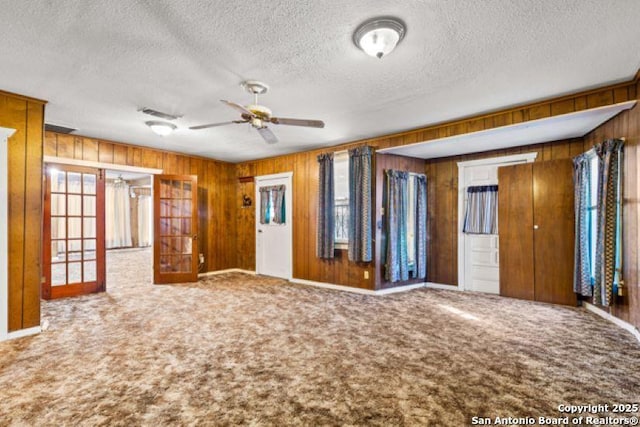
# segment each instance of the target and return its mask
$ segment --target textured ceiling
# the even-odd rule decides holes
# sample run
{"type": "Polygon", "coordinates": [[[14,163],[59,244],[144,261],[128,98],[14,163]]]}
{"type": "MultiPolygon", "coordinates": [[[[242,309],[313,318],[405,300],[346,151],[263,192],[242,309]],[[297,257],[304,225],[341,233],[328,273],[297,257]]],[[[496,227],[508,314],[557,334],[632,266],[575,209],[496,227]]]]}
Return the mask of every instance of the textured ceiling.
{"type": "Polygon", "coordinates": [[[0,0],[0,89],[48,100],[46,122],[77,128],[79,134],[233,161],[253,159],[321,147],[421,126],[632,78],[640,65],[640,0],[436,1],[325,0],[321,1],[275,0],[264,2],[193,0],[103,1],[99,0],[0,0]],[[271,85],[271,91],[260,99],[276,116],[325,120],[324,130],[271,125],[281,143],[269,146],[246,124],[190,132],[188,126],[237,119],[236,113],[218,101],[226,98],[246,105],[252,100],[238,85],[244,79],[259,79],[271,85]],[[350,40],[360,22],[378,15],[394,15],[406,21],[408,31],[404,40],[393,53],[381,61],[364,55],[350,40]],[[181,115],[178,132],[164,138],[156,137],[143,123],[151,118],[136,111],[142,106],[181,115]]]}

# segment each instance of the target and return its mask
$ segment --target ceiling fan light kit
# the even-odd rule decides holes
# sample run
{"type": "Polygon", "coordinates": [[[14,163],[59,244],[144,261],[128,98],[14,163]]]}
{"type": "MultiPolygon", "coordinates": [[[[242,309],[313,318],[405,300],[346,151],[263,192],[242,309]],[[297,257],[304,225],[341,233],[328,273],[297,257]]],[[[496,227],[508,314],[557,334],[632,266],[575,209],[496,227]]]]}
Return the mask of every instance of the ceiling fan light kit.
{"type": "Polygon", "coordinates": [[[273,117],[270,109],[258,103],[258,95],[266,93],[270,87],[264,83],[253,80],[248,80],[239,84],[243,89],[254,96],[254,103],[246,106],[225,100],[220,101],[239,112],[242,120],[238,120],[216,123],[194,126],[190,127],[191,130],[197,130],[237,123],[249,123],[261,136],[267,143],[272,144],[279,142],[277,138],[267,126],[269,124],[324,128],[324,122],[319,120],[297,119],[273,117]]]}
{"type": "Polygon", "coordinates": [[[367,54],[373,57],[381,58],[391,53],[404,37],[406,33],[406,26],[401,20],[391,17],[378,17],[366,21],[359,26],[354,33],[353,38],[355,45],[361,49],[367,54]]]}
{"type": "Polygon", "coordinates": [[[161,121],[148,121],[144,123],[150,127],[153,132],[160,136],[166,136],[172,133],[177,127],[175,124],[167,122],[161,121]]]}

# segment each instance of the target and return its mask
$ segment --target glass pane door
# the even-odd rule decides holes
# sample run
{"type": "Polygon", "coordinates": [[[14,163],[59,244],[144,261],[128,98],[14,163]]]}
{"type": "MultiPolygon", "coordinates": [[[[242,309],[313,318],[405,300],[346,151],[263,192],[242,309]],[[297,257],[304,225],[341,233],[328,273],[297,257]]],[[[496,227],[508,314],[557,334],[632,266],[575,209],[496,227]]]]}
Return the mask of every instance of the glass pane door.
{"type": "Polygon", "coordinates": [[[86,294],[105,290],[104,215],[104,182],[101,170],[64,165],[55,165],[51,164],[46,166],[46,182],[44,218],[44,250],[45,280],[42,291],[43,297],[47,299],[86,294]]]}
{"type": "Polygon", "coordinates": [[[155,227],[154,256],[154,283],[165,283],[192,282],[197,281],[197,263],[198,259],[197,230],[198,221],[197,208],[197,176],[159,175],[154,179],[155,227]]]}

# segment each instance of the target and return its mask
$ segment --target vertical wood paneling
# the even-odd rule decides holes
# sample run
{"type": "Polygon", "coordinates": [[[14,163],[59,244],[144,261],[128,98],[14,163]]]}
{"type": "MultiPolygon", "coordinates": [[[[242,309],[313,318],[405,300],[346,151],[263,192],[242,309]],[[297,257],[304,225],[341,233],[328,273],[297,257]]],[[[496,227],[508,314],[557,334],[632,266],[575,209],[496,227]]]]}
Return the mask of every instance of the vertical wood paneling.
{"type": "Polygon", "coordinates": [[[25,237],[25,213],[24,209],[26,196],[25,188],[26,178],[26,152],[25,148],[27,136],[27,102],[20,99],[5,97],[2,119],[4,127],[10,127],[17,131],[8,139],[8,156],[9,178],[8,183],[9,201],[8,205],[9,265],[8,277],[9,281],[8,291],[9,305],[9,313],[8,326],[11,331],[23,328],[23,309],[25,237]]]}
{"type": "Polygon", "coordinates": [[[8,322],[9,332],[40,325],[40,274],[41,214],[42,156],[45,145],[49,153],[57,151],[57,138],[50,138],[44,145],[43,134],[44,102],[0,92],[0,126],[17,130],[8,140],[8,254],[9,260],[8,281],[8,322]]]}
{"type": "Polygon", "coordinates": [[[23,312],[23,321],[22,328],[28,328],[40,325],[40,291],[39,286],[42,274],[41,269],[42,215],[42,172],[44,105],[30,102],[27,106],[27,129],[25,149],[26,154],[25,175],[25,211],[24,232],[26,236],[24,250],[23,312]]]}
{"type": "Polygon", "coordinates": [[[48,152],[54,152],[53,143],[62,140],[62,149],[55,148],[58,157],[65,157],[131,166],[163,169],[165,174],[192,175],[198,176],[199,251],[205,255],[205,265],[203,271],[212,271],[236,267],[236,239],[233,238],[236,227],[236,193],[235,166],[228,163],[205,159],[124,144],[78,136],[70,136],[47,132],[46,137],[49,142],[48,152]],[[74,138],[76,150],[66,149],[72,145],[67,141],[67,137],[74,138]],[[76,147],[82,147],[81,152],[76,147]]]}

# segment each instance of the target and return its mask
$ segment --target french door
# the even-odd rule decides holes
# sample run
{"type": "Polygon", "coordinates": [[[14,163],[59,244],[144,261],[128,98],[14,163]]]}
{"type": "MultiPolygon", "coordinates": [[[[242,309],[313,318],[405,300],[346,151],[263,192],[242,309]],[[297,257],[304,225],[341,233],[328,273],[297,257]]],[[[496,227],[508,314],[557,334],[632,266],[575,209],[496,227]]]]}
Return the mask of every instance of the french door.
{"type": "Polygon", "coordinates": [[[154,175],[154,280],[155,284],[168,283],[193,282],[197,281],[198,267],[198,241],[197,176],[187,175],[154,175]]]}
{"type": "Polygon", "coordinates": [[[105,291],[104,192],[104,170],[67,165],[47,164],[46,168],[43,228],[44,243],[43,248],[44,281],[42,285],[42,297],[46,299],[75,296],[91,293],[105,291]]]}

